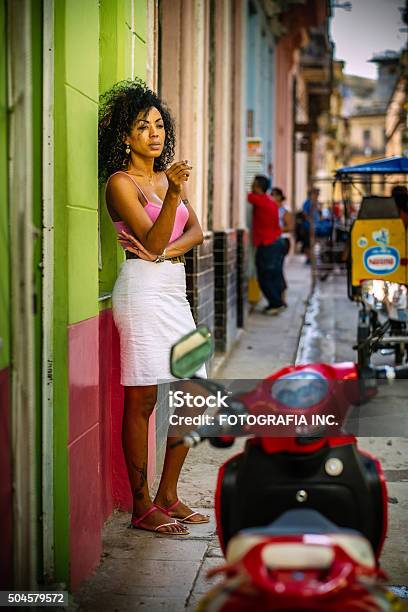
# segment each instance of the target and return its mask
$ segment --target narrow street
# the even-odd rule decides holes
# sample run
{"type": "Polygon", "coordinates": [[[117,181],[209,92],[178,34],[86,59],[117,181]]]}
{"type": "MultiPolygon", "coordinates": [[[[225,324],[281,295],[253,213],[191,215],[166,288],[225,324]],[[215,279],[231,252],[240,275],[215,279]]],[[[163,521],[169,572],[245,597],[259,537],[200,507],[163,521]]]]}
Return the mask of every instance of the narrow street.
{"type": "MultiPolygon", "coordinates": [[[[378,396],[360,409],[360,418],[365,431],[370,431],[376,437],[366,436],[358,438],[360,447],[376,456],[380,461],[385,472],[388,490],[388,509],[389,515],[388,532],[382,556],[382,567],[391,577],[391,584],[404,585],[408,584],[408,557],[405,544],[408,540],[408,525],[406,519],[408,508],[408,453],[407,422],[407,390],[406,381],[398,381],[390,387],[380,388],[378,396]],[[382,432],[388,437],[381,437],[382,432]]],[[[351,361],[356,358],[352,347],[356,341],[357,320],[358,306],[347,298],[345,276],[331,275],[325,282],[319,283],[310,302],[296,360],[301,363],[317,361],[332,362],[351,361]]],[[[387,356],[376,354],[373,359],[374,363],[387,363],[387,356]]]]}
{"type": "MultiPolygon", "coordinates": [[[[104,550],[102,562],[90,579],[86,581],[75,595],[75,601],[80,611],[118,611],[143,610],[147,612],[193,610],[200,597],[208,590],[209,584],[205,576],[208,569],[221,563],[222,556],[215,533],[213,502],[218,466],[230,456],[238,452],[243,441],[226,450],[218,450],[205,443],[190,452],[183,470],[179,490],[180,498],[187,501],[196,510],[211,514],[211,523],[191,527],[189,537],[175,538],[156,537],[152,534],[126,529],[129,522],[129,515],[116,512],[106,524],[104,532],[104,550]]],[[[217,378],[259,379],[288,363],[293,363],[296,355],[298,342],[310,288],[310,270],[303,265],[303,257],[294,256],[287,264],[288,287],[288,309],[276,317],[266,317],[260,313],[264,303],[259,304],[249,319],[247,327],[242,333],[230,356],[217,372],[217,378]]]]}
{"type": "MultiPolygon", "coordinates": [[[[129,529],[129,509],[148,483],[154,497],[162,470],[169,425],[190,427],[189,408],[214,410],[226,404],[224,394],[253,389],[263,378],[290,364],[349,361],[356,358],[357,305],[348,301],[344,275],[333,271],[324,282],[314,283],[313,244],[323,264],[344,255],[347,242],[354,289],[370,278],[396,284],[382,287],[401,320],[391,330],[405,333],[408,305],[408,0],[85,0],[0,0],[0,449],[0,590],[19,606],[23,590],[67,591],[72,611],[193,610],[207,588],[206,569],[223,561],[215,532],[213,500],[219,466],[244,446],[241,437],[229,451],[203,443],[188,454],[177,493],[186,505],[212,516],[209,524],[193,525],[185,537],[129,529]],[[158,382],[169,378],[169,350],[196,325],[211,330],[215,351],[204,341],[209,375],[225,387],[215,398],[186,396],[179,420],[168,417],[182,402],[158,382]],[[280,309],[281,236],[304,254],[287,256],[288,308],[280,309]],[[271,309],[264,314],[265,300],[255,306],[257,277],[271,309]]],[[[389,532],[382,561],[392,583],[408,592],[407,529],[408,434],[407,381],[399,380],[351,411],[348,424],[363,446],[382,460],[389,489],[389,532]]],[[[176,451],[167,462],[158,499],[173,502],[178,456],[176,451]]],[[[284,397],[301,402],[315,391],[308,381],[283,389],[284,397]]],[[[286,509],[282,491],[253,506],[254,512],[286,509]]],[[[267,496],[268,488],[253,477],[271,473],[258,467],[242,480],[267,496]]],[[[375,511],[367,504],[359,528],[369,531],[375,511]]],[[[240,492],[233,509],[253,504],[254,494],[240,492]]],[[[385,350],[374,357],[381,364],[393,363],[396,354],[385,350]]],[[[408,341],[400,336],[385,340],[397,344],[401,360],[408,341]]],[[[295,491],[313,506],[308,491],[295,491]]],[[[360,472],[347,463],[353,480],[360,472]]],[[[345,511],[354,518],[353,501],[345,511]]],[[[345,516],[335,501],[329,506],[345,516]]]]}
{"type": "MultiPolygon", "coordinates": [[[[230,450],[218,450],[205,443],[190,452],[184,468],[179,492],[181,499],[185,500],[197,510],[211,514],[211,523],[190,528],[192,533],[186,538],[157,538],[150,534],[126,529],[130,518],[127,514],[116,512],[106,524],[104,532],[104,552],[100,566],[75,595],[71,608],[83,611],[105,610],[114,611],[143,610],[148,612],[192,610],[211,584],[206,578],[207,571],[222,562],[222,556],[215,533],[213,511],[213,498],[218,466],[241,448],[241,441],[230,450]]],[[[277,317],[265,317],[260,314],[261,303],[251,315],[247,328],[241,335],[231,354],[217,373],[217,378],[259,378],[290,362],[354,360],[353,348],[357,307],[346,299],[344,276],[333,275],[318,285],[309,303],[302,328],[310,287],[310,274],[300,257],[293,257],[286,268],[289,284],[288,300],[289,308],[277,317]]],[[[383,465],[388,482],[389,500],[389,529],[382,560],[393,585],[405,585],[408,581],[407,555],[403,545],[408,539],[406,516],[408,508],[408,481],[407,438],[390,437],[360,438],[360,446],[376,455],[383,465]]],[[[394,391],[393,402],[399,404],[394,391]]]]}

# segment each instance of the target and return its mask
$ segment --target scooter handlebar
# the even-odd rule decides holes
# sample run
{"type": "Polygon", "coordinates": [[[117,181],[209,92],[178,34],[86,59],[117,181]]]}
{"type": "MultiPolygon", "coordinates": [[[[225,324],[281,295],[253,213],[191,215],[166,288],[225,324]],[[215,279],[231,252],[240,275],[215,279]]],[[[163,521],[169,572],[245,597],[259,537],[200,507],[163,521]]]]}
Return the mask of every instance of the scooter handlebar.
{"type": "MultiPolygon", "coordinates": [[[[220,446],[224,445],[222,440],[225,436],[225,446],[231,445],[226,439],[242,435],[242,426],[231,426],[221,422],[220,417],[226,415],[247,415],[248,411],[242,402],[232,397],[227,400],[229,405],[227,409],[220,411],[214,415],[214,422],[209,425],[204,425],[189,433],[175,442],[172,447],[183,445],[189,448],[195,447],[203,441],[209,438],[220,438],[220,446]]],[[[369,367],[361,372],[362,379],[371,380],[375,379],[391,383],[397,379],[408,379],[408,365],[391,367],[393,366],[387,366],[369,367]]],[[[221,387],[217,385],[218,390],[221,387]]]]}
{"type": "MultiPolygon", "coordinates": [[[[221,416],[240,415],[246,415],[248,413],[244,405],[236,400],[231,398],[230,401],[229,408],[218,412],[214,416],[214,421],[212,424],[200,426],[195,430],[190,432],[173,444],[172,447],[178,446],[182,444],[189,448],[195,447],[203,441],[209,438],[220,438],[240,435],[242,431],[242,426],[231,426],[227,424],[222,424],[220,418],[221,416]]],[[[230,445],[229,441],[226,445],[226,447],[230,445]]]]}
{"type": "Polygon", "coordinates": [[[207,432],[209,426],[204,426],[192,431],[187,434],[172,445],[172,447],[177,447],[175,446],[183,445],[189,448],[193,448],[199,445],[204,440],[209,437],[209,432],[207,432]]]}

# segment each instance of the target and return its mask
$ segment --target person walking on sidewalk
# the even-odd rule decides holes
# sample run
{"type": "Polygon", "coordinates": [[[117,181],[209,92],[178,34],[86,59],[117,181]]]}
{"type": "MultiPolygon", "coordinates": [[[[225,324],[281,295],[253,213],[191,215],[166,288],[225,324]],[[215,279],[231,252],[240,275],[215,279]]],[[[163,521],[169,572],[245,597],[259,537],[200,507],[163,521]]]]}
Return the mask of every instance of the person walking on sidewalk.
{"type": "Polygon", "coordinates": [[[302,211],[304,222],[304,232],[303,251],[306,256],[306,264],[311,264],[311,256],[312,240],[313,242],[317,231],[321,216],[321,206],[318,197],[319,199],[320,190],[313,186],[308,193],[308,197],[304,202],[302,206],[302,211]]]}
{"type": "Polygon", "coordinates": [[[253,207],[253,243],[257,250],[255,261],[259,286],[268,303],[263,312],[268,315],[277,315],[284,307],[281,296],[283,284],[282,270],[284,253],[284,243],[281,237],[282,233],[279,222],[279,208],[277,202],[267,193],[268,185],[268,177],[261,175],[256,175],[252,184],[252,190],[247,197],[249,202],[253,207]]]}
{"type": "Polygon", "coordinates": [[[284,243],[283,261],[282,268],[282,288],[281,299],[284,306],[287,306],[285,298],[285,294],[287,289],[287,284],[284,272],[284,260],[290,250],[291,244],[291,238],[294,227],[293,217],[291,212],[284,205],[286,198],[281,188],[276,187],[272,189],[271,195],[279,205],[279,221],[282,232],[281,236],[284,243]]]}
{"type": "MultiPolygon", "coordinates": [[[[183,535],[189,532],[182,523],[190,524],[208,522],[208,517],[195,512],[177,499],[177,482],[187,451],[183,445],[172,449],[168,443],[161,480],[154,502],[150,498],[147,482],[148,422],[156,403],[158,381],[172,380],[169,364],[171,346],[183,335],[196,328],[186,296],[184,253],[203,241],[202,231],[195,213],[187,198],[185,186],[192,168],[187,160],[173,163],[175,141],[173,120],[167,108],[157,95],[140,80],[120,82],[101,97],[99,128],[99,175],[102,182],[106,182],[106,205],[117,232],[120,243],[126,250],[126,260],[122,265],[112,293],[113,316],[120,336],[121,384],[125,386],[122,434],[123,449],[133,496],[132,527],[167,535],[183,535]]],[[[205,367],[199,374],[205,376],[205,367]]]]}

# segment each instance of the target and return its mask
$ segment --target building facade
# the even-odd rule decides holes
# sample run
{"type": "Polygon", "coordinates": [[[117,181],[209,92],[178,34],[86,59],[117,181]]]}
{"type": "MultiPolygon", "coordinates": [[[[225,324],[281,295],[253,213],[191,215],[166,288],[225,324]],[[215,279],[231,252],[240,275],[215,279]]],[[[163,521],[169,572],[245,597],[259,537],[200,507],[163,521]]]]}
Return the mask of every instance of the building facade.
{"type": "MultiPolygon", "coordinates": [[[[345,102],[345,107],[348,118],[350,147],[349,164],[354,165],[381,158],[386,156],[387,131],[386,120],[387,110],[390,100],[397,85],[399,73],[399,57],[397,53],[389,51],[374,57],[371,61],[377,65],[377,79],[373,81],[359,77],[347,77],[346,81],[345,102]]],[[[366,186],[368,191],[378,194],[384,193],[384,181],[368,179],[366,186]]],[[[353,202],[357,204],[361,201],[361,193],[356,189],[352,188],[351,195],[353,202]]]]}
{"type": "Polygon", "coordinates": [[[318,137],[316,143],[316,164],[314,184],[320,189],[320,200],[323,205],[331,206],[333,200],[341,200],[340,186],[336,185],[333,193],[333,178],[337,169],[348,165],[350,154],[350,130],[349,119],[345,116],[344,99],[344,86],[345,76],[343,72],[344,62],[336,60],[332,65],[332,82],[329,106],[329,110],[320,117],[318,137]]]}
{"type": "MultiPolygon", "coordinates": [[[[0,12],[2,51],[0,76],[2,201],[7,202],[1,213],[2,257],[1,293],[2,297],[0,376],[1,414],[5,476],[2,481],[0,513],[6,541],[1,553],[1,575],[6,584],[26,589],[42,581],[64,582],[74,587],[100,561],[102,524],[115,506],[128,507],[130,498],[120,445],[122,394],[117,371],[118,338],[112,322],[109,294],[122,259],[114,235],[100,202],[97,174],[97,131],[99,94],[118,80],[138,76],[153,81],[154,73],[149,33],[154,31],[155,2],[109,0],[80,2],[75,0],[33,2],[29,0],[1,1],[0,12]]],[[[155,470],[155,455],[152,451],[151,476],[155,470]]],[[[151,427],[151,440],[155,440],[154,421],[151,427]]]]}
{"type": "Polygon", "coordinates": [[[293,212],[300,208],[316,172],[316,141],[318,130],[318,118],[327,111],[330,93],[332,52],[328,32],[328,23],[330,15],[329,3],[311,1],[302,6],[295,4],[286,11],[282,19],[283,33],[278,39],[275,68],[276,72],[276,97],[275,184],[283,188],[293,212]]]}
{"type": "MultiPolygon", "coordinates": [[[[131,496],[121,448],[123,390],[119,383],[119,343],[111,312],[111,293],[123,257],[104,204],[104,189],[98,185],[97,158],[98,97],[118,81],[140,77],[160,93],[174,113],[177,129],[176,158],[189,158],[193,166],[189,195],[205,233],[204,243],[187,255],[187,293],[196,322],[208,324],[214,335],[217,353],[227,354],[246,320],[249,240],[246,192],[254,158],[248,139],[262,139],[259,169],[266,173],[272,163],[276,180],[292,197],[294,180],[292,83],[299,63],[298,51],[306,41],[309,26],[327,20],[327,2],[315,0],[294,10],[291,3],[243,0],[0,0],[0,185],[2,206],[0,210],[0,446],[3,476],[0,487],[0,520],[4,528],[0,559],[2,587],[35,588],[37,584],[65,583],[74,590],[100,561],[102,525],[115,508],[130,510],[131,496]]],[[[160,467],[166,435],[165,410],[157,410],[149,425],[149,481],[153,480],[160,467]]]]}
{"type": "Polygon", "coordinates": [[[407,83],[408,65],[408,53],[406,50],[401,53],[400,60],[399,73],[393,90],[389,98],[386,110],[385,123],[385,153],[387,157],[397,155],[407,155],[408,151],[408,114],[407,95],[408,87],[407,83]]]}

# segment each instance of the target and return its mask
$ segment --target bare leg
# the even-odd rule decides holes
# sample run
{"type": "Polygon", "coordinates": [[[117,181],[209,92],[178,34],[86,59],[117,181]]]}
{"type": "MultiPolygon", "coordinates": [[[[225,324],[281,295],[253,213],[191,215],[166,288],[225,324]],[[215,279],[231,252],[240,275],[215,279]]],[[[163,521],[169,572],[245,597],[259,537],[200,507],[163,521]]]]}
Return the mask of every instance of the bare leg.
{"type": "Polygon", "coordinates": [[[157,502],[161,501],[166,506],[170,505],[177,500],[177,486],[180,473],[189,449],[182,445],[172,448],[170,447],[178,438],[168,438],[162,474],[156,497],[157,502]]]}
{"type": "MultiPolygon", "coordinates": [[[[148,423],[156,402],[157,392],[157,386],[146,386],[142,387],[125,387],[125,404],[122,429],[122,442],[133,498],[133,517],[138,518],[148,510],[152,505],[147,482],[148,432],[148,423]]],[[[170,522],[168,515],[156,510],[143,520],[143,526],[154,528],[161,524],[170,522]]],[[[186,531],[182,525],[178,524],[164,527],[159,532],[167,532],[171,531],[182,532],[186,531]]]]}
{"type": "MultiPolygon", "coordinates": [[[[155,499],[155,503],[162,507],[166,508],[175,503],[178,499],[177,486],[180,473],[189,449],[183,446],[178,446],[172,449],[171,446],[178,438],[168,438],[164,463],[163,470],[158,490],[155,499]]],[[[180,502],[171,514],[173,518],[183,519],[194,511],[190,507],[180,502]]],[[[202,522],[206,517],[199,513],[190,518],[191,522],[202,522]]]]}
{"type": "MultiPolygon", "coordinates": [[[[183,465],[189,449],[182,445],[172,448],[172,446],[178,438],[174,437],[168,437],[162,474],[159,486],[156,494],[155,501],[159,506],[166,508],[175,503],[178,499],[177,487],[180,474],[183,465]]],[[[181,520],[193,512],[191,508],[180,502],[170,515],[181,520]]],[[[207,395],[209,393],[199,385],[189,381],[185,381],[182,388],[187,391],[193,394],[207,395]]],[[[202,522],[207,517],[198,513],[191,518],[191,522],[202,522]]],[[[183,409],[185,413],[194,416],[203,412],[203,409],[187,410],[183,409]]]]}

